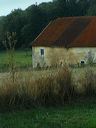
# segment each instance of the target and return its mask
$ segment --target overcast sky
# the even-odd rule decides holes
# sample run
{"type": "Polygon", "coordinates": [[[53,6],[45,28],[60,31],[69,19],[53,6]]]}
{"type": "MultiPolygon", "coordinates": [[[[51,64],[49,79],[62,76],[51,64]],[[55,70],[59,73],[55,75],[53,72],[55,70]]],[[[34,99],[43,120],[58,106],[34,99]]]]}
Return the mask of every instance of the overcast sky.
{"type": "Polygon", "coordinates": [[[0,16],[9,14],[13,9],[15,9],[19,8],[24,9],[31,5],[36,3],[37,1],[38,4],[42,2],[46,2],[51,1],[53,0],[0,0],[0,16]]]}

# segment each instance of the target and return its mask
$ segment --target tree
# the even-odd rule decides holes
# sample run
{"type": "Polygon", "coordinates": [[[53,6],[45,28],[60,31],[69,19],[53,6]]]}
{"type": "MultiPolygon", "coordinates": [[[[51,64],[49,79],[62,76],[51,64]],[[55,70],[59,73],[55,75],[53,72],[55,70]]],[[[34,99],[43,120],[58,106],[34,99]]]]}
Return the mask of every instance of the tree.
{"type": "Polygon", "coordinates": [[[94,5],[90,6],[90,8],[88,10],[86,15],[91,16],[95,16],[96,14],[96,2],[94,5]]]}
{"type": "Polygon", "coordinates": [[[4,17],[0,17],[0,48],[3,48],[1,43],[4,38],[4,33],[6,33],[7,31],[14,32],[12,31],[16,32],[17,39],[16,48],[29,47],[30,43],[31,42],[32,42],[43,29],[50,21],[55,19],[59,17],[76,16],[94,15],[96,15],[96,8],[95,10],[96,4],[96,0],[54,0],[51,2],[46,3],[44,2],[38,5],[32,5],[28,7],[28,8],[24,10],[18,9],[13,10],[10,14],[4,17]]]}
{"type": "Polygon", "coordinates": [[[46,16],[44,12],[43,13],[42,9],[40,9],[37,5],[34,5],[30,6],[30,7],[26,9],[25,13],[26,17],[27,20],[28,18],[27,22],[22,28],[20,34],[21,32],[21,36],[23,47],[25,44],[25,47],[28,47],[30,44],[42,30],[46,25],[46,16]]]}
{"type": "Polygon", "coordinates": [[[22,41],[21,43],[21,36],[20,32],[22,28],[26,22],[23,11],[21,9],[17,9],[13,11],[8,15],[6,16],[4,20],[3,27],[5,33],[9,31],[10,32],[16,32],[17,36],[17,41],[16,46],[17,48],[21,47],[22,43],[21,45],[22,41]]]}
{"type": "Polygon", "coordinates": [[[90,6],[90,0],[79,0],[79,3],[78,1],[80,8],[79,7],[80,11],[80,15],[83,16],[87,15],[87,12],[90,6]]]}

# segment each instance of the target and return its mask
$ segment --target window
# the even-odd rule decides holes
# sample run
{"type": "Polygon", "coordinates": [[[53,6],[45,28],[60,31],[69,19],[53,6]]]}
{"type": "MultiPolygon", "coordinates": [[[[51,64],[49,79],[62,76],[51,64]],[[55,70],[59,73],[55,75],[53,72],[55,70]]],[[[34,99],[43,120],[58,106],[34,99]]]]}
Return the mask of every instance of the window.
{"type": "Polygon", "coordinates": [[[85,61],[82,60],[81,62],[81,66],[84,66],[85,65],[85,61]]]}
{"type": "Polygon", "coordinates": [[[40,49],[40,53],[42,57],[44,54],[44,49],[40,49]]]}
{"type": "Polygon", "coordinates": [[[81,61],[81,64],[85,64],[85,62],[83,61],[81,61]]]}

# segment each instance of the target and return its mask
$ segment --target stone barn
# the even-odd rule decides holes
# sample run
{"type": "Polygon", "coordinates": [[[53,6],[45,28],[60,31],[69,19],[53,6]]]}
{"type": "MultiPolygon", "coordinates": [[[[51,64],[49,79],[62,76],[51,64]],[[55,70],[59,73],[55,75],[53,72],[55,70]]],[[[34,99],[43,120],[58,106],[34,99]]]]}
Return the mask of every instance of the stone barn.
{"type": "Polygon", "coordinates": [[[69,17],[59,18],[55,20],[50,22],[47,26],[40,34],[32,43],[32,58],[33,68],[35,68],[39,66],[42,67],[53,66],[64,65],[65,63],[69,65],[75,65],[87,63],[96,63],[96,17],[94,16],[84,16],[80,17],[69,17]]]}

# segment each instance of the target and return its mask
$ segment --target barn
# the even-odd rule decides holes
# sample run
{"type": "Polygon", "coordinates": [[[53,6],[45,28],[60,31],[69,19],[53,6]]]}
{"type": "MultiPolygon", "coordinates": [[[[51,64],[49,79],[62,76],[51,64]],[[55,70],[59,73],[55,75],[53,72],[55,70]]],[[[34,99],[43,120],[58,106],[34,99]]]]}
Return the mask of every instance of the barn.
{"type": "Polygon", "coordinates": [[[79,17],[71,17],[57,18],[57,19],[50,22],[46,27],[32,43],[32,58],[33,68],[35,68],[39,66],[42,67],[53,66],[57,66],[66,64],[71,65],[77,65],[83,63],[87,64],[90,63],[96,63],[96,16],[83,16],[79,17]]]}

